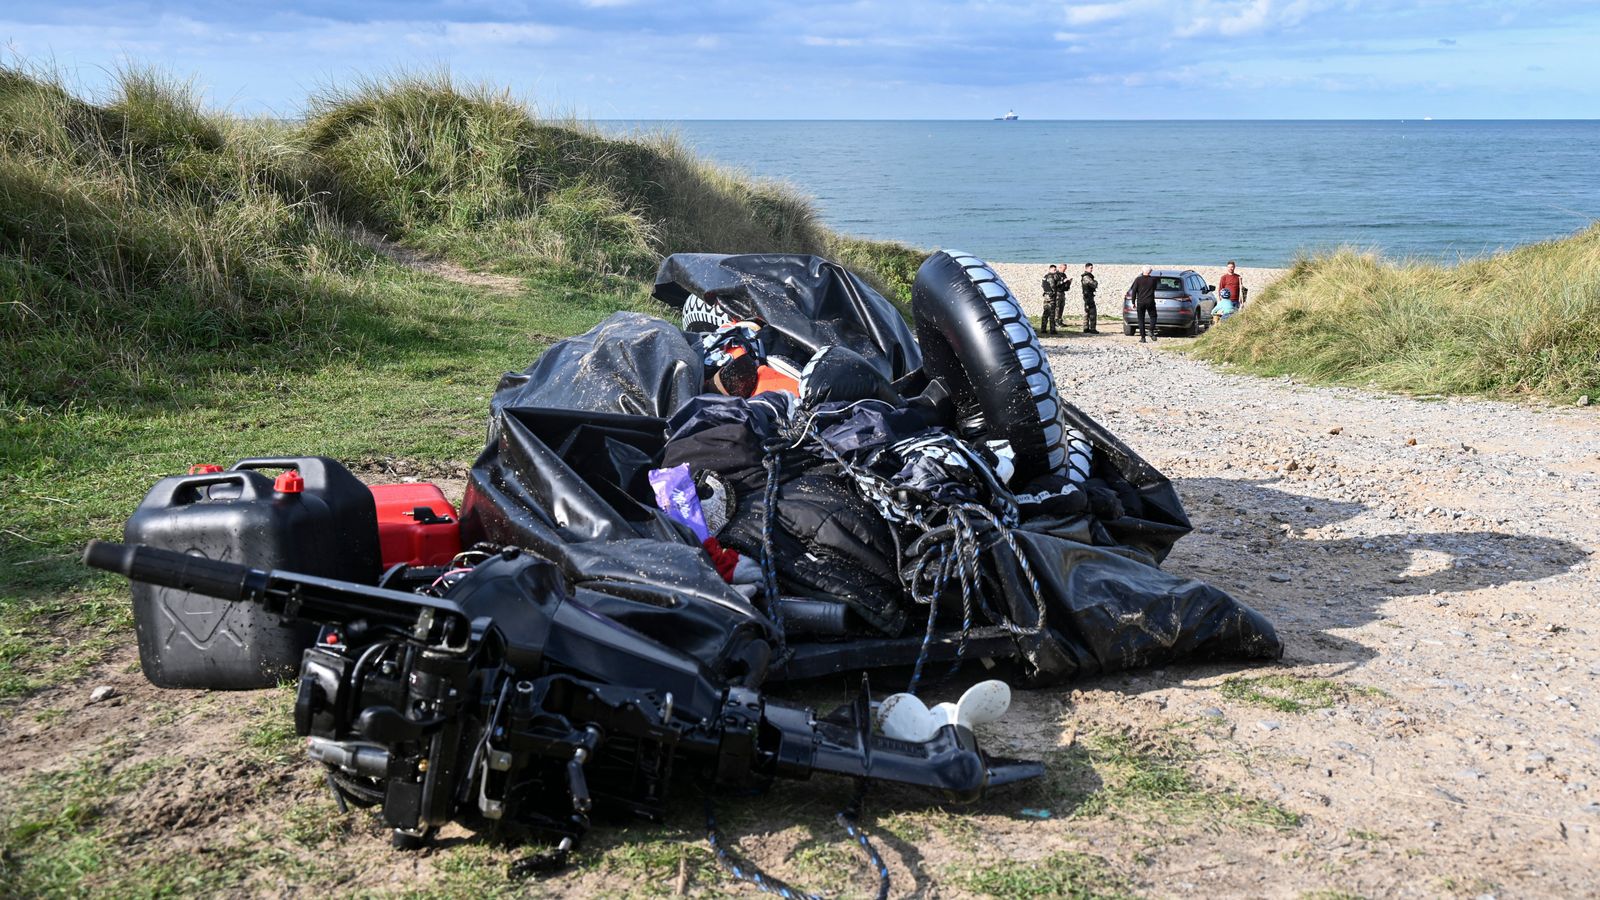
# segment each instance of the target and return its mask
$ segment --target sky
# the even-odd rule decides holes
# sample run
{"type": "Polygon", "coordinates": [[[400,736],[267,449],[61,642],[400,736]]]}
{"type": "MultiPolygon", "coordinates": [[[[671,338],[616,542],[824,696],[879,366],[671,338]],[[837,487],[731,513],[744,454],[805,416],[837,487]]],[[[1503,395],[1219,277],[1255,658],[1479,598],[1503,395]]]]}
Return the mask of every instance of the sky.
{"type": "Polygon", "coordinates": [[[152,66],[196,82],[211,104],[243,113],[294,117],[317,92],[393,71],[446,69],[459,78],[505,86],[546,112],[606,119],[985,119],[1011,110],[1031,119],[1316,118],[1600,118],[1600,77],[1593,64],[1600,41],[1600,1],[1572,0],[1105,0],[1101,2],[782,2],[778,0],[679,0],[447,0],[92,2],[9,0],[0,5],[0,42],[9,64],[51,67],[87,94],[103,90],[119,66],[152,66]]]}

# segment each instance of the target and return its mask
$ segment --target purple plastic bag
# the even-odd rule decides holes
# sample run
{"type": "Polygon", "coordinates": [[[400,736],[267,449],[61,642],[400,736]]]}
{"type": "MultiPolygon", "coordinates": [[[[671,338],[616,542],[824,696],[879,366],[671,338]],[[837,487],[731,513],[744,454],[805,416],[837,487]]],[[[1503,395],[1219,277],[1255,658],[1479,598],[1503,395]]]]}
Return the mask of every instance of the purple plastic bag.
{"type": "Polygon", "coordinates": [[[671,518],[689,527],[703,544],[710,537],[689,463],[685,463],[674,467],[651,470],[648,475],[658,506],[671,518]]]}

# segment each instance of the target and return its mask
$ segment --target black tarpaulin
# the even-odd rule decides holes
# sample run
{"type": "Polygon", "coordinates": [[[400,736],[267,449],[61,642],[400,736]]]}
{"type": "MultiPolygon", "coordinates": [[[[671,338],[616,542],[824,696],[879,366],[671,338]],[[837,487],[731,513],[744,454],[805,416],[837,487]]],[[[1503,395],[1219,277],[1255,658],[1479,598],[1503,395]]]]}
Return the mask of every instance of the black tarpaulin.
{"type": "Polygon", "coordinates": [[[922,640],[929,605],[916,603],[900,581],[914,568],[913,547],[927,534],[864,492],[863,470],[927,498],[932,456],[917,462],[912,450],[954,440],[954,413],[925,378],[903,368],[918,357],[904,324],[883,298],[860,291],[853,276],[812,257],[677,255],[663,264],[657,296],[711,295],[738,315],[757,315],[781,330],[798,364],[819,346],[845,345],[905,391],[927,389],[931,395],[805,405],[783,392],[744,398],[705,394],[699,343],[665,320],[620,312],[586,334],[554,345],[524,373],[506,376],[494,398],[489,444],[473,467],[462,518],[464,540],[525,547],[557,562],[582,605],[691,655],[731,679],[800,678],[956,656],[1013,659],[1032,683],[1189,659],[1268,659],[1281,655],[1281,643],[1265,618],[1214,587],[1158,567],[1191,525],[1171,481],[1084,413],[1064,403],[1064,420],[1093,444],[1091,473],[1081,484],[1001,485],[981,461],[996,456],[974,447],[974,490],[959,496],[1014,517],[1001,533],[990,525],[970,555],[977,600],[965,638],[959,635],[972,595],[949,586],[938,598],[934,638],[922,640]],[[648,470],[685,463],[726,482],[733,518],[721,528],[729,544],[755,558],[761,552],[769,448],[782,445],[772,521],[775,575],[782,595],[841,602],[853,610],[856,626],[844,639],[789,637],[789,657],[767,662],[778,643],[777,625],[722,579],[692,533],[655,507],[648,470]],[[1055,489],[1072,502],[1018,504],[1003,495],[1023,488],[1045,494],[1055,489]],[[829,427],[831,452],[815,441],[829,427]],[[1048,627],[1036,628],[1041,603],[1048,627]]]}
{"type": "Polygon", "coordinates": [[[821,257],[797,254],[745,254],[737,255],[682,253],[666,257],[658,271],[653,295],[664,303],[681,308],[691,293],[716,304],[737,319],[761,319],[783,336],[768,346],[768,351],[803,363],[828,345],[846,347],[865,358],[892,382],[921,367],[921,354],[903,318],[891,303],[854,274],[821,257]]]}
{"type": "Polygon", "coordinates": [[[703,390],[704,371],[700,351],[671,323],[639,313],[618,312],[582,335],[556,342],[523,372],[503,375],[491,401],[491,417],[507,406],[548,407],[662,417],[669,417],[680,405],[703,390]]]}
{"type": "Polygon", "coordinates": [[[480,542],[528,549],[556,563],[574,592],[574,600],[659,642],[689,654],[730,680],[761,679],[768,654],[772,623],[719,576],[693,535],[655,508],[640,480],[664,442],[660,419],[503,406],[495,415],[494,438],[473,465],[462,509],[461,524],[464,546],[480,542]]]}

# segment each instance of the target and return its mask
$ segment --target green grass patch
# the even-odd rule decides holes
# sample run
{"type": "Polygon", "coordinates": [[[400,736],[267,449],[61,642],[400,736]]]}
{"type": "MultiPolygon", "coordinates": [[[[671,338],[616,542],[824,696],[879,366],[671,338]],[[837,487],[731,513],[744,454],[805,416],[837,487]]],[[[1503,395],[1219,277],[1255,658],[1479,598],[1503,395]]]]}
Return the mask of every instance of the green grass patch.
{"type": "Polygon", "coordinates": [[[81,881],[86,877],[95,877],[108,868],[115,854],[115,847],[102,822],[112,802],[137,788],[170,762],[161,759],[127,764],[131,746],[115,743],[60,770],[33,773],[6,789],[6,802],[0,809],[0,882],[7,896],[73,896],[81,894],[81,881]]]}
{"type": "Polygon", "coordinates": [[[1218,693],[1226,700],[1265,707],[1287,713],[1300,714],[1311,710],[1329,708],[1357,696],[1373,698],[1385,696],[1382,691],[1374,688],[1342,684],[1329,679],[1288,675],[1266,675],[1262,676],[1231,676],[1218,687],[1218,693]]]}
{"type": "Polygon", "coordinates": [[[1240,793],[1231,786],[1206,784],[1192,771],[1201,756],[1191,743],[1174,734],[1140,736],[1119,733],[1098,733],[1083,736],[1076,746],[1047,755],[1045,791],[1057,815],[1068,814],[1075,817],[1114,816],[1177,824],[1199,821],[1237,828],[1290,829],[1300,826],[1299,816],[1273,803],[1240,793]]]}
{"type": "Polygon", "coordinates": [[[680,865],[686,870],[691,884],[700,887],[723,884],[725,876],[699,832],[673,828],[646,828],[631,827],[615,830],[614,834],[594,835],[605,843],[595,851],[592,861],[586,864],[607,876],[626,879],[628,883],[622,891],[627,894],[660,896],[674,894],[678,880],[680,865]]]}
{"type": "Polygon", "coordinates": [[[1265,376],[1287,374],[1317,381],[1364,385],[1417,394],[1483,394],[1499,396],[1535,396],[1569,404],[1582,395],[1600,396],[1600,224],[1565,239],[1529,245],[1451,266],[1412,261],[1395,262],[1348,249],[1298,260],[1287,274],[1253,299],[1241,314],[1203,336],[1192,350],[1203,359],[1234,364],[1265,376]]]}
{"type": "Polygon", "coordinates": [[[978,894],[1008,900],[1042,897],[1072,898],[1076,900],[1101,900],[1133,896],[1129,887],[1103,858],[1085,853],[1062,851],[1036,860],[1010,860],[953,871],[952,879],[966,889],[978,894]]]}

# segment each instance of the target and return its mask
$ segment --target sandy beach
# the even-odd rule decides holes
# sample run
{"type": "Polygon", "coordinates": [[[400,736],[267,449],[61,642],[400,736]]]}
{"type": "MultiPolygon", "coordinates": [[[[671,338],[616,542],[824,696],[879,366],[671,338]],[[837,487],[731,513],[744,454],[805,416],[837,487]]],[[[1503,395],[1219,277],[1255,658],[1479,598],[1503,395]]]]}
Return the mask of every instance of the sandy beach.
{"type": "MultiPolygon", "coordinates": [[[[1050,263],[1010,263],[992,262],[991,266],[1003,279],[1030,314],[1036,318],[1041,313],[1042,299],[1040,283],[1050,263]]],[[[1145,263],[1103,263],[1096,261],[1095,272],[1100,285],[1097,300],[1100,317],[1117,318],[1122,296],[1145,263]]],[[[1237,270],[1246,289],[1254,296],[1285,273],[1287,269],[1238,266],[1237,270]]],[[[1067,266],[1069,276],[1073,279],[1067,298],[1066,315],[1068,323],[1081,322],[1082,302],[1078,279],[1083,269],[1082,262],[1069,262],[1067,266]]],[[[1179,265],[1156,262],[1147,263],[1158,269],[1193,269],[1214,285],[1225,271],[1225,260],[1219,265],[1179,265]]]]}

